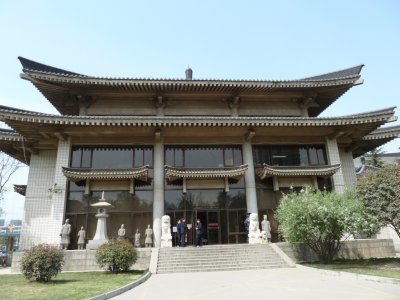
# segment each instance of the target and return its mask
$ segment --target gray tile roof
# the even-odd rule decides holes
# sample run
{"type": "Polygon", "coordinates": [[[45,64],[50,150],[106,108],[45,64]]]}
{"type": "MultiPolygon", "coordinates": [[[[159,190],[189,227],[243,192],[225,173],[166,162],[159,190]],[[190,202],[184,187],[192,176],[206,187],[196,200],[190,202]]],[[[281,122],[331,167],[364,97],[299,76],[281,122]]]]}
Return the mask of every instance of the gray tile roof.
{"type": "Polygon", "coordinates": [[[309,80],[313,81],[324,80],[334,80],[338,79],[354,77],[358,77],[364,65],[359,65],[357,66],[337,71],[319,75],[305,78],[299,80],[309,80]]]}

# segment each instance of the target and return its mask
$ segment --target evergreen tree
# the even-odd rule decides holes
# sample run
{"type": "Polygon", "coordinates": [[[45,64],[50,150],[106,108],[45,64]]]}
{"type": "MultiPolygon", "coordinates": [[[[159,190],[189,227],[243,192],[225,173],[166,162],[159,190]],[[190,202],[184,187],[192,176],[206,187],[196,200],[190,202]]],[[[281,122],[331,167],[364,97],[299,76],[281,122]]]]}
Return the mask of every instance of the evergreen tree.
{"type": "Polygon", "coordinates": [[[365,159],[366,157],[366,164],[372,166],[376,167],[381,168],[384,166],[384,162],[382,158],[382,154],[385,152],[380,148],[374,148],[376,149],[372,150],[366,154],[365,159]]]}

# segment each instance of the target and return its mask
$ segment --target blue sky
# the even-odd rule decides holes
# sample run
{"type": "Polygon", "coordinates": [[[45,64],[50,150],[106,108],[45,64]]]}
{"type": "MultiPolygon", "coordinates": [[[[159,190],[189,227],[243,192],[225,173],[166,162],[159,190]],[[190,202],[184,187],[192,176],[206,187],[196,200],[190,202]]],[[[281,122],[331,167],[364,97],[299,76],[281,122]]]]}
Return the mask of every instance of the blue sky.
{"type": "MultiPolygon", "coordinates": [[[[365,63],[362,75],[365,84],[353,88],[324,112],[322,116],[338,116],[400,105],[400,96],[397,89],[400,84],[400,1],[395,0],[331,1],[227,1],[223,0],[181,1],[62,1],[26,1],[0,1],[0,104],[44,112],[56,113],[55,109],[30,83],[19,78],[22,69],[16,57],[21,56],[51,65],[87,75],[122,77],[182,78],[188,65],[192,68],[196,79],[293,79],[316,75],[365,63]]],[[[7,196],[5,207],[8,212],[7,218],[22,216],[23,198],[10,192],[7,196]]],[[[11,179],[13,183],[26,183],[27,172],[26,168],[11,179]]],[[[400,139],[383,147],[388,152],[399,152],[400,143],[400,139]]]]}

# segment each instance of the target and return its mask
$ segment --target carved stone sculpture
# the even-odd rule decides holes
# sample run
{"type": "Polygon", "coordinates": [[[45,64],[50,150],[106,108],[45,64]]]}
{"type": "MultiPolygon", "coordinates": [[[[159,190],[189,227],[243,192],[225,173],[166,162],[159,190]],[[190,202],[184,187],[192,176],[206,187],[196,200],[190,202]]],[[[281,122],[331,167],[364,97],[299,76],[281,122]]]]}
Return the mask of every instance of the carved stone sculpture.
{"type": "Polygon", "coordinates": [[[261,231],[262,239],[262,243],[268,243],[271,239],[271,230],[270,223],[268,220],[267,215],[263,215],[263,220],[261,223],[262,233],[261,231]]]}
{"type": "Polygon", "coordinates": [[[168,215],[164,215],[161,219],[161,248],[170,247],[172,247],[172,238],[171,231],[170,218],[168,215]]]}
{"type": "Polygon", "coordinates": [[[134,246],[138,248],[141,247],[140,241],[141,235],[139,231],[139,229],[137,229],[134,237],[134,246]]]}
{"type": "Polygon", "coordinates": [[[61,239],[60,244],[60,248],[66,250],[68,247],[70,243],[70,240],[71,226],[69,223],[69,219],[66,219],[65,222],[64,226],[63,224],[62,226],[60,234],[61,239]]]}
{"type": "Polygon", "coordinates": [[[124,225],[123,223],[118,231],[118,240],[124,240],[125,238],[126,231],[124,227],[124,225]]]}
{"type": "Polygon", "coordinates": [[[85,239],[86,233],[83,226],[82,226],[80,231],[79,231],[77,235],[78,237],[78,248],[79,250],[83,250],[84,248],[85,243],[85,239]]]}
{"type": "Polygon", "coordinates": [[[248,235],[249,239],[249,244],[258,244],[262,243],[261,234],[259,227],[258,216],[256,213],[252,213],[250,214],[249,233],[248,235]]]}
{"type": "Polygon", "coordinates": [[[145,232],[145,247],[152,247],[153,240],[152,235],[153,235],[153,231],[150,227],[150,224],[149,224],[145,232]]]}

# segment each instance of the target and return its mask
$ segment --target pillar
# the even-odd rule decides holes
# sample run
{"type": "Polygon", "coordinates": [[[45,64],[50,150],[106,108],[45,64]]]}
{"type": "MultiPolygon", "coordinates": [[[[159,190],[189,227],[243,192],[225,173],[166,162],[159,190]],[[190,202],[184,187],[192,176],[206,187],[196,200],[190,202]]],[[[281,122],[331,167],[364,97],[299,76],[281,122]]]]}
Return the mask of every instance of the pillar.
{"type": "Polygon", "coordinates": [[[153,163],[153,179],[154,183],[153,198],[153,221],[154,247],[161,247],[161,218],[164,214],[164,146],[162,141],[158,141],[154,144],[153,163]]]}
{"type": "Polygon", "coordinates": [[[257,201],[256,190],[255,180],[254,167],[252,147],[251,143],[249,141],[245,141],[242,146],[243,156],[243,162],[249,166],[245,174],[245,181],[246,197],[247,213],[258,213],[257,201]]]}
{"type": "Polygon", "coordinates": [[[69,167],[69,163],[71,146],[70,137],[65,140],[59,140],[58,145],[54,178],[54,184],[52,192],[52,215],[54,219],[58,225],[56,230],[54,233],[56,236],[55,240],[59,240],[59,235],[62,226],[66,208],[67,183],[67,179],[64,175],[62,171],[62,167],[69,167]]]}
{"type": "MultiPolygon", "coordinates": [[[[328,161],[330,165],[339,164],[341,164],[340,156],[336,138],[332,139],[330,139],[326,136],[325,141],[326,149],[328,161]]],[[[333,186],[335,191],[339,193],[343,193],[345,188],[343,172],[342,167],[332,176],[332,180],[333,186]]]]}

